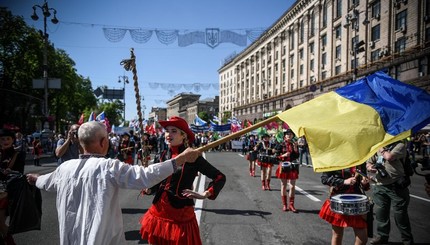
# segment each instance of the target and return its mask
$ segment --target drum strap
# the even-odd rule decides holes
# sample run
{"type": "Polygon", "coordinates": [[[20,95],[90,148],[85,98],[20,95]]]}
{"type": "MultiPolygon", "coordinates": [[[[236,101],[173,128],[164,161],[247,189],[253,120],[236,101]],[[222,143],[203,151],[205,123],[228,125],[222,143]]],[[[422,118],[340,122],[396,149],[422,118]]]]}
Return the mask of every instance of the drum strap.
{"type": "Polygon", "coordinates": [[[19,152],[15,152],[7,167],[7,168],[12,169],[13,165],[14,166],[18,153],[19,152]]]}

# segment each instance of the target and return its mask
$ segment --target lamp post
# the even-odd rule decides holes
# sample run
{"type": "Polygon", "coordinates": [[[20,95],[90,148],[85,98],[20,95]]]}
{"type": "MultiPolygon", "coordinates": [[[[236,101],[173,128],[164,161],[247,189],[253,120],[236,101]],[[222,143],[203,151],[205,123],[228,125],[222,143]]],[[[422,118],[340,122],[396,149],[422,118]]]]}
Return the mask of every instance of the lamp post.
{"type": "Polygon", "coordinates": [[[36,13],[36,9],[38,8],[42,11],[43,15],[44,26],[43,33],[44,42],[43,61],[43,67],[44,89],[44,113],[47,118],[49,116],[48,103],[48,68],[47,53],[48,43],[47,24],[47,18],[51,16],[51,11],[52,11],[54,15],[51,21],[53,24],[57,24],[59,22],[56,16],[57,11],[53,8],[48,8],[48,4],[45,0],[43,5],[42,6],[38,5],[33,5],[33,13],[31,17],[35,22],[39,19],[38,15],[36,13]]]}
{"type": "Polygon", "coordinates": [[[123,112],[124,114],[123,113],[124,123],[125,121],[125,110],[126,106],[125,99],[125,87],[127,82],[127,84],[129,83],[128,78],[128,77],[124,75],[125,76],[119,76],[118,84],[119,83],[123,82],[123,100],[124,108],[123,112]]]}

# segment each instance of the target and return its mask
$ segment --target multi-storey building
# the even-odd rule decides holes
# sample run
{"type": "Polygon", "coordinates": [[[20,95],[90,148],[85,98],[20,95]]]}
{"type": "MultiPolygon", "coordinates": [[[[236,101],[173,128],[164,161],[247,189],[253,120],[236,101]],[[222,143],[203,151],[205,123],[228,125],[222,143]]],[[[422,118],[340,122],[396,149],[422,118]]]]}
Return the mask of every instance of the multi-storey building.
{"type": "Polygon", "coordinates": [[[259,120],[307,101],[321,94],[343,86],[359,78],[379,70],[386,70],[391,77],[430,90],[429,74],[430,44],[430,0],[409,1],[405,0],[298,0],[285,13],[252,44],[225,64],[219,70],[220,94],[220,116],[225,116],[232,112],[238,119],[259,120]]]}

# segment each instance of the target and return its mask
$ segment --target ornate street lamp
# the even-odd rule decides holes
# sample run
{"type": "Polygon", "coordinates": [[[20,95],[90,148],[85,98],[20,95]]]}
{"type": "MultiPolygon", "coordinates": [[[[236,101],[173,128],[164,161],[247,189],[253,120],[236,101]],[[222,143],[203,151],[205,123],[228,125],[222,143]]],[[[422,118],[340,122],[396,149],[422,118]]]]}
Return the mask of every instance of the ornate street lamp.
{"type": "Polygon", "coordinates": [[[124,109],[123,114],[124,112],[123,116],[124,120],[125,123],[125,113],[126,109],[125,105],[126,107],[125,98],[125,88],[126,84],[130,83],[129,82],[128,77],[124,75],[125,76],[119,76],[118,84],[119,83],[123,82],[123,97],[124,109]]]}
{"type": "Polygon", "coordinates": [[[53,8],[49,8],[46,0],[42,6],[38,5],[35,5],[31,8],[33,8],[33,13],[30,17],[36,22],[39,18],[37,14],[36,13],[36,9],[38,8],[42,11],[43,15],[44,26],[43,33],[44,42],[43,61],[43,67],[44,89],[44,113],[47,118],[49,116],[48,101],[48,68],[47,53],[48,43],[47,24],[47,18],[51,16],[51,10],[54,16],[51,20],[52,24],[57,24],[59,21],[56,16],[57,11],[53,8]]]}

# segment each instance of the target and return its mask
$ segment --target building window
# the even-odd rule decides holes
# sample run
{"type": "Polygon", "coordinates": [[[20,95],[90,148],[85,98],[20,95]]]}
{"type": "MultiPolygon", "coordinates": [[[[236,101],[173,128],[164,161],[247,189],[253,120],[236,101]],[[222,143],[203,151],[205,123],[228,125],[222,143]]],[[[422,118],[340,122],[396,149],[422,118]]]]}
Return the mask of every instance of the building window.
{"type": "Polygon", "coordinates": [[[300,44],[304,42],[305,28],[304,24],[304,20],[302,18],[302,21],[300,23],[300,35],[299,42],[300,44]]]}
{"type": "Polygon", "coordinates": [[[290,72],[290,77],[291,79],[294,78],[294,69],[291,69],[290,72]]]}
{"type": "Polygon", "coordinates": [[[310,15],[310,19],[309,32],[309,37],[313,37],[315,34],[315,16],[313,11],[310,15]]]}
{"type": "Polygon", "coordinates": [[[310,62],[310,70],[313,71],[314,69],[314,59],[311,59],[310,62]]]}
{"type": "Polygon", "coordinates": [[[322,47],[325,47],[327,44],[327,35],[325,34],[321,36],[321,43],[322,47]]]}
{"type": "Polygon", "coordinates": [[[407,10],[405,10],[401,12],[396,15],[396,27],[395,25],[396,30],[399,30],[401,28],[405,28],[406,26],[407,14],[407,10]]]}
{"type": "Polygon", "coordinates": [[[380,24],[377,25],[373,27],[372,26],[371,35],[371,41],[375,41],[380,39],[380,24]]]}
{"type": "Polygon", "coordinates": [[[376,50],[371,52],[371,62],[373,62],[379,60],[379,53],[382,51],[379,49],[376,50]]]}
{"type": "Polygon", "coordinates": [[[351,0],[351,5],[354,6],[358,6],[359,4],[359,0],[351,0]]]}
{"type": "Polygon", "coordinates": [[[335,38],[337,39],[341,39],[342,30],[341,25],[339,25],[335,27],[335,38]]]}
{"type": "Polygon", "coordinates": [[[380,0],[377,0],[373,2],[371,8],[371,13],[373,18],[379,18],[381,13],[381,7],[380,0]]]}
{"type": "Polygon", "coordinates": [[[342,0],[336,0],[336,18],[338,18],[342,16],[342,0]]]}
{"type": "Polygon", "coordinates": [[[302,63],[300,66],[300,75],[303,75],[304,67],[304,66],[302,63]]]}
{"type": "Polygon", "coordinates": [[[281,65],[283,73],[284,71],[285,73],[286,63],[285,59],[282,59],[281,65]]]}
{"type": "Polygon", "coordinates": [[[309,43],[309,52],[312,54],[314,54],[314,46],[315,46],[313,42],[311,43],[309,43]]]}
{"type": "Polygon", "coordinates": [[[322,72],[321,73],[321,79],[324,80],[327,78],[327,73],[328,72],[324,71],[322,72]]]}
{"type": "Polygon", "coordinates": [[[427,46],[430,41],[430,27],[428,27],[427,29],[426,27],[425,34],[425,44],[426,42],[427,46]]]}
{"type": "Polygon", "coordinates": [[[302,80],[299,81],[299,86],[300,88],[303,87],[304,83],[304,81],[302,80]]]}
{"type": "Polygon", "coordinates": [[[340,59],[341,57],[341,45],[337,45],[339,46],[336,46],[336,50],[335,57],[336,59],[340,59]]]}
{"type": "Polygon", "coordinates": [[[293,91],[294,89],[294,84],[293,82],[290,86],[290,91],[293,91]]]}
{"type": "Polygon", "coordinates": [[[293,54],[291,55],[290,56],[289,61],[291,68],[294,64],[294,54],[293,54]]]}
{"type": "Polygon", "coordinates": [[[323,6],[322,15],[322,26],[323,28],[327,27],[327,21],[328,17],[327,15],[328,11],[327,6],[327,2],[324,2],[323,6]]]}
{"type": "Polygon", "coordinates": [[[327,63],[327,53],[323,53],[321,57],[321,63],[322,65],[326,65],[327,63]]]}
{"type": "Polygon", "coordinates": [[[303,48],[299,50],[299,58],[302,59],[303,59],[304,55],[303,48]]]}
{"type": "Polygon", "coordinates": [[[406,46],[406,38],[404,37],[402,37],[398,39],[395,43],[395,51],[396,53],[403,52],[405,50],[406,46]]]}
{"type": "Polygon", "coordinates": [[[339,65],[335,67],[335,75],[337,75],[341,73],[341,65],[339,65]]]}
{"type": "Polygon", "coordinates": [[[289,34],[290,40],[290,50],[294,48],[295,44],[294,42],[295,38],[295,34],[294,31],[290,31],[290,36],[289,34]]]}

